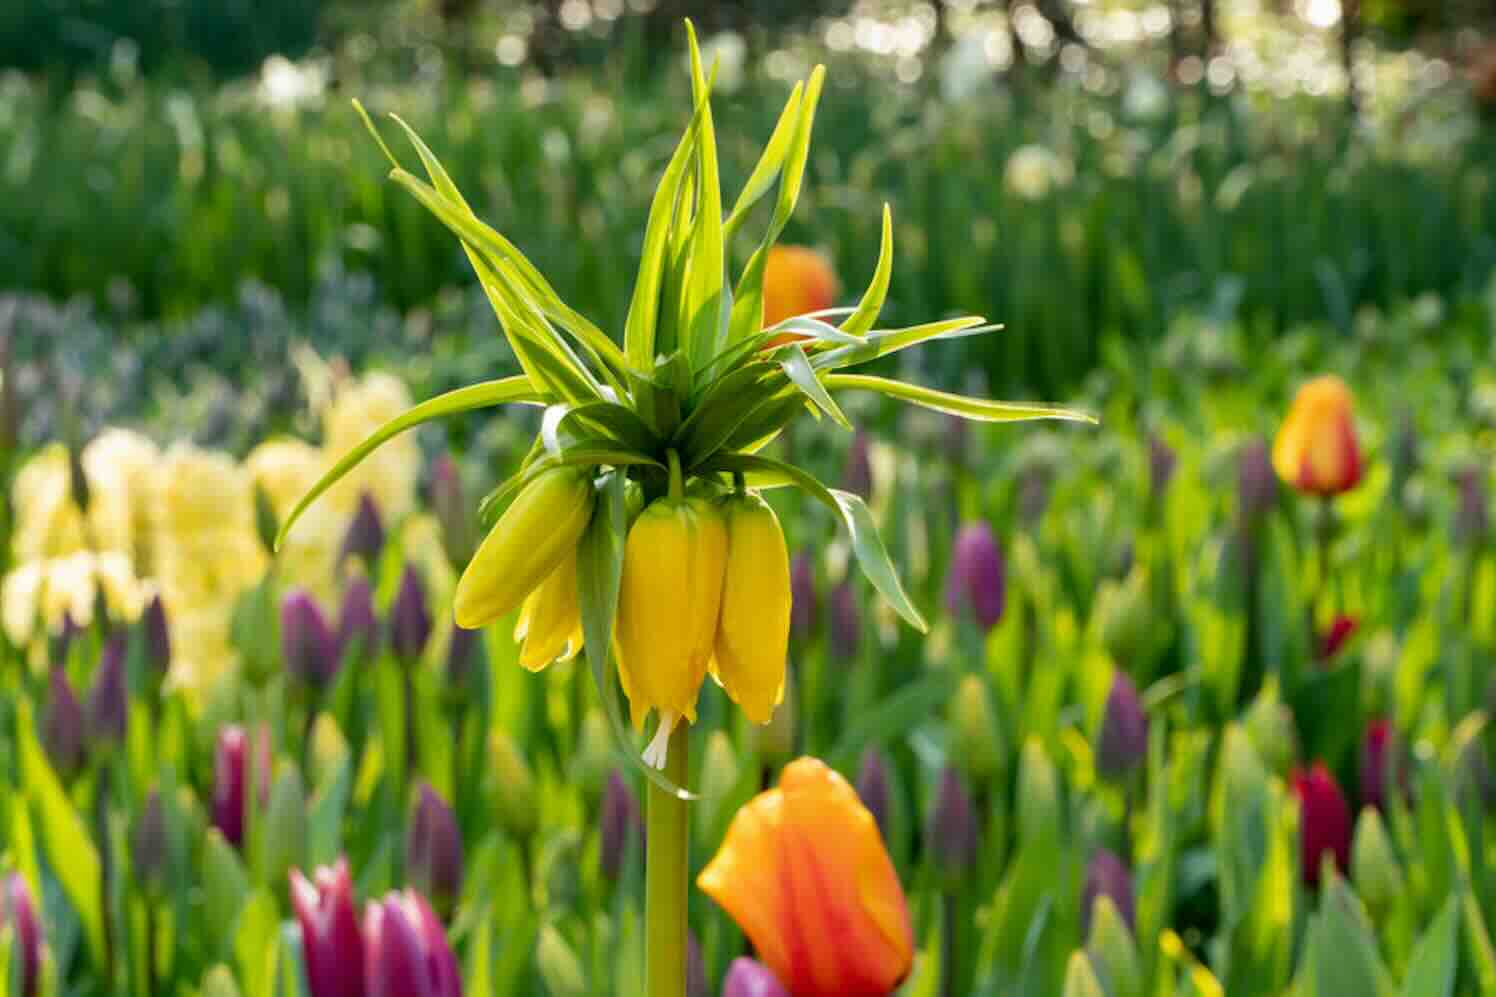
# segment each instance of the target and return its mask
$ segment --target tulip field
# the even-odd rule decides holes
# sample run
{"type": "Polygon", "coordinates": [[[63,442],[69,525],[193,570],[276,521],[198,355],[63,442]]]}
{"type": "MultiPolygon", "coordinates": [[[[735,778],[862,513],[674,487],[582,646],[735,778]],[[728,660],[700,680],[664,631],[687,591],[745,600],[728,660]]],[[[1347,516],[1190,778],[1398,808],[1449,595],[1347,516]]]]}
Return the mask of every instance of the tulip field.
{"type": "Polygon", "coordinates": [[[1400,55],[1414,82],[1348,110],[1325,96],[1163,82],[1132,69],[1122,90],[1057,78],[954,94],[960,42],[929,86],[805,46],[776,50],[746,85],[688,23],[664,78],[616,101],[605,69],[492,84],[392,87],[371,69],[316,106],[259,106],[236,86],[83,79],[56,104],[50,81],[0,76],[0,434],[0,993],[10,997],[707,997],[1446,997],[1496,992],[1496,282],[1496,147],[1480,89],[1400,55]]]}

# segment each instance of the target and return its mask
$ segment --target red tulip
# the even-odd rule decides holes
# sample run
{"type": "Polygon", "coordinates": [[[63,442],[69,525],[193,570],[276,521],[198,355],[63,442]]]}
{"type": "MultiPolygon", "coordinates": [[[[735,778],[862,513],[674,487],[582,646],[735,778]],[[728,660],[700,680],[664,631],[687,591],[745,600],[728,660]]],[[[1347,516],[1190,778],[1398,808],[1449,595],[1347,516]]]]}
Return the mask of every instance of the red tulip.
{"type": "Polygon", "coordinates": [[[1300,802],[1301,863],[1304,882],[1311,887],[1318,885],[1322,860],[1325,855],[1331,855],[1342,874],[1348,867],[1352,834],[1352,821],[1349,806],[1340,788],[1322,762],[1317,762],[1308,770],[1297,770],[1293,776],[1293,789],[1300,802]]]}
{"type": "Polygon", "coordinates": [[[1333,620],[1328,630],[1320,636],[1317,658],[1322,662],[1327,662],[1333,659],[1354,634],[1358,626],[1358,619],[1346,614],[1338,614],[1333,620]]]}
{"type": "Polygon", "coordinates": [[[1395,787],[1405,795],[1408,788],[1408,768],[1402,764],[1401,747],[1396,734],[1389,720],[1379,717],[1368,724],[1361,747],[1359,777],[1359,791],[1362,804],[1384,811],[1389,790],[1395,787]]]}
{"type": "Polygon", "coordinates": [[[1343,382],[1335,376],[1322,376],[1309,381],[1300,388],[1274,442],[1273,464],[1280,478],[1298,491],[1319,496],[1333,496],[1349,490],[1359,482],[1362,470],[1358,443],[1352,418],[1352,395],[1343,382]]]}

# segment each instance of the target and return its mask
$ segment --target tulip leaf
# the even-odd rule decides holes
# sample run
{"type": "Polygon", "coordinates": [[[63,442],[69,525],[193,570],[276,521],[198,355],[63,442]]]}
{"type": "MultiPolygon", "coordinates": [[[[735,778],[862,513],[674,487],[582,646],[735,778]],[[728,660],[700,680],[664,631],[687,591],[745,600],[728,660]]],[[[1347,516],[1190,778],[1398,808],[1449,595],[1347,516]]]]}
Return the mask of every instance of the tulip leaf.
{"type": "Polygon", "coordinates": [[[101,907],[102,864],[84,821],[76,810],[50,764],[37,736],[30,700],[22,696],[16,703],[15,732],[22,787],[35,815],[35,824],[49,863],[82,924],[90,955],[98,968],[105,965],[104,913],[101,907]]]}
{"type": "Polygon", "coordinates": [[[1391,997],[1395,989],[1390,974],[1381,959],[1359,901],[1342,881],[1336,880],[1329,888],[1327,902],[1323,903],[1318,916],[1321,951],[1333,956],[1319,960],[1317,976],[1318,992],[1325,995],[1355,994],[1367,997],[1391,997]]]}
{"type": "Polygon", "coordinates": [[[1474,975],[1479,985],[1479,992],[1484,995],[1496,994],[1496,947],[1492,943],[1478,898],[1470,890],[1464,890],[1461,902],[1464,932],[1467,942],[1466,949],[1472,961],[1474,975]]]}
{"type": "Polygon", "coordinates": [[[871,329],[882,309],[890,283],[893,252],[891,210],[886,202],[883,207],[880,251],[873,276],[855,311],[840,325],[843,331],[854,337],[861,337],[871,329]]]}
{"type": "Polygon", "coordinates": [[[949,702],[960,678],[952,669],[931,670],[920,678],[908,683],[870,709],[860,712],[850,721],[833,747],[826,756],[837,769],[853,768],[867,746],[887,736],[887,732],[912,730],[923,720],[949,702]]]}
{"type": "Polygon", "coordinates": [[[769,488],[779,484],[793,484],[820,501],[836,514],[848,531],[857,560],[864,574],[883,597],[904,619],[922,633],[927,632],[928,626],[905,592],[865,502],[858,496],[844,491],[829,489],[811,474],[791,464],[751,454],[722,452],[704,463],[702,470],[756,475],[754,484],[766,482],[769,488]]]}
{"type": "Polygon", "coordinates": [[[1065,975],[1063,997],[1107,997],[1107,993],[1098,977],[1090,959],[1084,950],[1076,950],[1071,954],[1065,975]]]}
{"type": "Polygon", "coordinates": [[[999,423],[1045,419],[1081,422],[1095,424],[1098,420],[1087,413],[1062,407],[1037,403],[997,401],[958,395],[877,376],[833,373],[824,378],[826,387],[833,390],[868,390],[937,411],[977,421],[999,423]]]}
{"type": "Polygon", "coordinates": [[[723,227],[724,243],[729,242],[748,212],[769,189],[780,174],[782,165],[798,126],[804,82],[800,81],[795,84],[761,156],[744,185],[723,227]]]}
{"type": "Polygon", "coordinates": [[[780,365],[786,376],[801,392],[840,426],[849,432],[854,428],[818,378],[803,348],[799,344],[795,344],[780,352],[780,365]]]}
{"type": "Polygon", "coordinates": [[[599,488],[599,497],[594,514],[579,544],[577,554],[578,600],[583,632],[583,647],[616,742],[629,761],[665,792],[684,800],[695,799],[693,795],[660,772],[644,763],[625,722],[613,665],[613,633],[622,575],[624,547],[627,523],[624,474],[614,471],[605,476],[599,488]]]}
{"type": "Polygon", "coordinates": [[[537,392],[525,376],[515,376],[476,384],[444,393],[419,404],[386,423],[346,454],[302,497],[282,524],[276,539],[277,551],[283,543],[291,528],[308,506],[382,444],[406,430],[431,420],[452,414],[509,403],[544,404],[547,397],[537,392]]]}
{"type": "Polygon", "coordinates": [[[1401,992],[1406,997],[1449,997],[1453,991],[1458,963],[1457,947],[1459,918],[1459,903],[1457,898],[1450,897],[1414,949],[1401,992]]]}

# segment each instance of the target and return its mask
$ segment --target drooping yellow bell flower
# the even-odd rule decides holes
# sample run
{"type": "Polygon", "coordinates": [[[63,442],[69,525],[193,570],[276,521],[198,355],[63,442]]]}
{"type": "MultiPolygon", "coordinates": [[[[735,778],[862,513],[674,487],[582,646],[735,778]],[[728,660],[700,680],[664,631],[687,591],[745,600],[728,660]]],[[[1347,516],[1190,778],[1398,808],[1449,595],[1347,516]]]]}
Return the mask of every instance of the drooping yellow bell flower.
{"type": "Polygon", "coordinates": [[[660,498],[646,507],[629,530],[625,548],[617,618],[618,655],[621,684],[629,700],[634,726],[639,727],[650,709],[660,710],[660,727],[645,759],[661,765],[670,732],[681,717],[695,722],[697,696],[714,650],[722,595],[728,536],[718,505],[707,497],[660,498]]]}
{"type": "Polygon", "coordinates": [[[757,494],[734,495],[722,501],[728,542],[720,619],[716,638],[713,674],[734,702],[738,703],[752,722],[766,725],[783,697],[791,605],[789,562],[783,533],[774,510],[757,494]]]}
{"type": "Polygon", "coordinates": [[[596,496],[588,471],[571,468],[559,468],[543,472],[524,488],[490,531],[458,582],[454,600],[454,612],[457,625],[470,629],[481,627],[509,613],[554,573],[565,558],[573,556],[582,533],[591,519],[596,496]]]}
{"type": "Polygon", "coordinates": [[[576,557],[574,552],[562,559],[561,563],[541,585],[526,598],[514,634],[515,640],[523,642],[519,663],[528,670],[539,671],[554,660],[566,660],[577,654],[582,645],[582,632],[578,594],[576,557]]]}

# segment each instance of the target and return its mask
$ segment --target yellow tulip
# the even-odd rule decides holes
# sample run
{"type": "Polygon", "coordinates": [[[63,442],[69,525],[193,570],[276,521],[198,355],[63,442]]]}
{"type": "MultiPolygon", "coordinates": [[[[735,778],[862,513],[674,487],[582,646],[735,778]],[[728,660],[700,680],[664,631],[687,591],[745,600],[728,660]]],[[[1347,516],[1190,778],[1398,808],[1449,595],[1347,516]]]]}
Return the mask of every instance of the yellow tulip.
{"type": "Polygon", "coordinates": [[[1361,461],[1352,415],[1352,397],[1348,387],[1337,377],[1329,375],[1315,378],[1300,388],[1274,442],[1272,460],[1279,477],[1296,490],[1313,495],[1333,496],[1353,488],[1361,478],[1361,461]]]}
{"type": "Polygon", "coordinates": [[[454,598],[454,612],[457,625],[469,629],[481,627],[509,613],[552,574],[566,557],[573,556],[582,533],[590,521],[596,497],[589,473],[567,467],[544,471],[522,490],[489,533],[459,579],[454,598]]]}
{"type": "Polygon", "coordinates": [[[783,697],[791,605],[788,553],[780,524],[772,508],[756,495],[733,496],[724,501],[728,546],[720,615],[712,671],[729,695],[756,725],[768,723],[783,697]]]}
{"type": "Polygon", "coordinates": [[[636,727],[641,725],[650,708],[660,710],[663,739],[681,716],[694,723],[697,694],[713,653],[722,594],[728,535],[719,510],[713,501],[700,497],[659,499],[644,509],[629,531],[626,543],[617,617],[617,636],[620,676],[636,727]]]}
{"type": "Polygon", "coordinates": [[[539,671],[558,658],[564,660],[575,655],[582,647],[582,634],[578,596],[576,558],[575,553],[566,557],[544,582],[526,598],[514,633],[515,641],[523,641],[520,664],[530,671],[539,671]]]}

